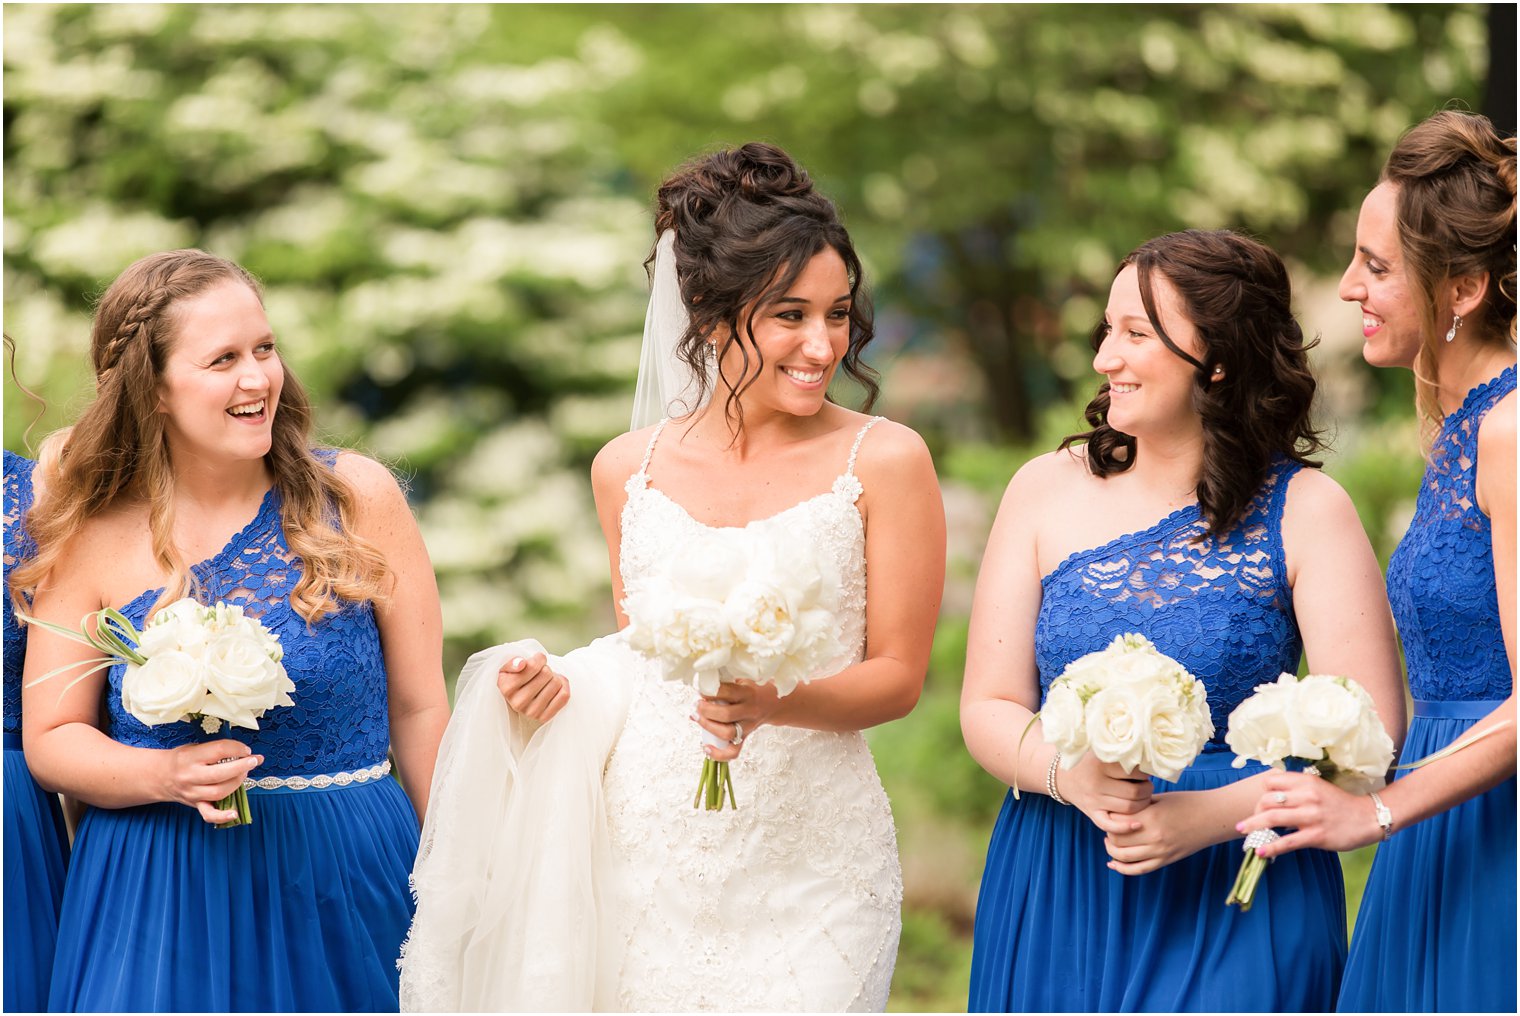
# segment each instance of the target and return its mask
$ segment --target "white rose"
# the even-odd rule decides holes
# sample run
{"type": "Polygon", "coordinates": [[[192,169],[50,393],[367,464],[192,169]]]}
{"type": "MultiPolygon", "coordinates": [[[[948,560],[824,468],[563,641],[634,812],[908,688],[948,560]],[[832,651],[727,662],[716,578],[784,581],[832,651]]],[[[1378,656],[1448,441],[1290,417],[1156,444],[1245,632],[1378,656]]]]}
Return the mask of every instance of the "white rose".
{"type": "Polygon", "coordinates": [[[270,658],[259,639],[241,631],[231,629],[216,637],[207,647],[202,661],[205,667],[208,697],[201,713],[222,719],[232,726],[258,730],[257,718],[272,707],[292,704],[288,694],[295,689],[282,667],[270,658]]]}
{"type": "Polygon", "coordinates": [[[183,598],[160,609],[142,631],[137,651],[146,658],[168,651],[181,651],[198,658],[203,651],[210,634],[205,623],[206,608],[192,599],[183,598]]]}
{"type": "Polygon", "coordinates": [[[1131,772],[1142,763],[1148,720],[1147,702],[1136,685],[1125,683],[1099,690],[1087,703],[1086,729],[1090,748],[1101,761],[1119,763],[1126,771],[1131,772]]]}
{"type": "Polygon", "coordinates": [[[195,658],[183,652],[166,650],[149,657],[145,665],[127,665],[122,680],[122,703],[127,712],[143,723],[150,726],[179,721],[201,710],[207,696],[203,668],[195,658]]]}
{"type": "Polygon", "coordinates": [[[1290,699],[1287,688],[1280,683],[1258,686],[1254,694],[1243,701],[1231,713],[1227,722],[1226,743],[1238,757],[1233,764],[1237,768],[1242,767],[1249,758],[1280,768],[1284,760],[1291,755],[1291,738],[1286,715],[1290,699]]]}
{"type": "Polygon", "coordinates": [[[1144,772],[1174,782],[1197,755],[1212,732],[1212,723],[1205,732],[1196,721],[1189,703],[1175,694],[1174,688],[1155,686],[1147,693],[1149,721],[1146,740],[1144,772]]]}
{"type": "Polygon", "coordinates": [[[1363,793],[1381,788],[1393,759],[1393,743],[1371,705],[1370,701],[1354,728],[1340,739],[1327,747],[1327,755],[1335,771],[1326,775],[1337,785],[1353,793],[1363,793]]]}
{"type": "Polygon", "coordinates": [[[1068,769],[1075,765],[1088,750],[1088,740],[1084,717],[1084,706],[1080,695],[1070,682],[1064,679],[1058,679],[1051,684],[1039,713],[1044,737],[1062,753],[1062,765],[1068,769]]]}
{"type": "Polygon", "coordinates": [[[1323,749],[1355,727],[1362,709],[1361,703],[1344,685],[1341,679],[1322,675],[1309,675],[1294,683],[1288,720],[1292,744],[1291,755],[1312,760],[1323,758],[1323,749]]]}

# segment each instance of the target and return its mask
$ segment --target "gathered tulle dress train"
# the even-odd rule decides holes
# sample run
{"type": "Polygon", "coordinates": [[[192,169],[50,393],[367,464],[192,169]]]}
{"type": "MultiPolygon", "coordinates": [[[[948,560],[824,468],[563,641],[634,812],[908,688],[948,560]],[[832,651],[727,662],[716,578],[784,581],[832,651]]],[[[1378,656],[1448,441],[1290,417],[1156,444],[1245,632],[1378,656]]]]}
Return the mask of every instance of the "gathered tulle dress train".
{"type": "MultiPolygon", "coordinates": [[[[58,797],[39,788],[27,765],[22,748],[22,680],[27,632],[18,625],[8,590],[4,598],[4,753],[3,996],[5,1012],[36,1011],[46,1007],[69,853],[67,830],[58,797]]],[[[6,570],[30,557],[35,552],[22,521],[32,502],[32,462],[7,450],[4,454],[4,550],[6,570]]]]}
{"type": "MultiPolygon", "coordinates": [[[[713,812],[692,808],[703,757],[697,728],[689,719],[697,692],[666,680],[618,634],[552,662],[570,678],[572,694],[567,708],[541,728],[510,714],[489,678],[502,660],[533,646],[501,647],[471,660],[444,745],[417,872],[418,912],[403,965],[402,1000],[406,1009],[584,1009],[631,1011],[863,1011],[885,1009],[900,935],[901,876],[891,810],[863,736],[769,725],[753,733],[731,771],[739,808],[713,812]],[[507,775],[510,793],[469,776],[486,768],[507,775]],[[524,960],[549,956],[546,970],[524,973],[524,960]],[[579,832],[563,833],[570,813],[579,832]]],[[[865,635],[864,525],[855,503],[862,491],[852,466],[866,425],[833,488],[746,528],[752,533],[830,558],[841,576],[840,640],[850,654],[823,671],[830,674],[862,658],[865,635]]],[[[621,523],[621,573],[630,594],[674,555],[694,553],[726,531],[704,526],[652,484],[649,469],[659,430],[639,471],[629,479],[621,523]]]]}
{"type": "MultiPolygon", "coordinates": [[[[1245,914],[1224,905],[1243,857],[1239,838],[1218,844],[1145,875],[1125,876],[1108,869],[1102,834],[1080,810],[1035,793],[1014,800],[1010,791],[992,833],[975,919],[969,1011],[1322,1011],[1333,1007],[1346,953],[1344,884],[1333,853],[1305,850],[1274,863],[1258,890],[1253,908],[1245,914]]],[[[1293,613],[1281,537],[1282,508],[1296,464],[1279,460],[1242,520],[1227,533],[1209,538],[1198,504],[1183,508],[1150,528],[1071,556],[1044,578],[1035,638],[1042,695],[1067,664],[1128,632],[1142,633],[1206,684],[1216,736],[1175,784],[1153,781],[1158,793],[1214,789],[1260,772],[1262,767],[1230,768],[1234,757],[1223,745],[1227,716],[1255,687],[1297,669],[1302,644],[1293,613]]]]}
{"type": "MultiPolygon", "coordinates": [[[[206,736],[195,723],[144,726],[121,707],[121,667],[109,671],[108,734],[120,743],[159,750],[230,735],[266,757],[249,790],[252,824],[221,830],[205,823],[194,809],[174,802],[88,811],[80,825],[64,906],[49,1005],[55,1011],[395,1011],[398,1005],[396,959],[412,912],[407,878],[418,840],[418,821],[409,800],[388,770],[389,728],[384,661],[371,605],[349,604],[310,627],[288,601],[301,572],[282,535],[279,492],[270,490],[254,519],[218,555],[194,567],[203,602],[236,602],[279,636],[295,705],[266,712],[257,731],[236,729],[206,736]]],[[[122,612],[138,626],[159,594],[153,589],[126,606],[122,612]]]]}
{"type": "MultiPolygon", "coordinates": [[[[1378,847],[1357,918],[1340,1003],[1342,1011],[1512,1012],[1516,1009],[1517,783],[1512,777],[1486,792],[1395,834],[1378,847]]],[[[1409,529],[1389,561],[1388,593],[1404,648],[1414,708],[1401,758],[1416,760],[1449,745],[1509,696],[1513,685],[1499,617],[1489,519],[1476,504],[1477,434],[1485,414],[1516,386],[1514,366],[1469,393],[1459,410],[1446,417],[1435,441],[1409,529]]]]}

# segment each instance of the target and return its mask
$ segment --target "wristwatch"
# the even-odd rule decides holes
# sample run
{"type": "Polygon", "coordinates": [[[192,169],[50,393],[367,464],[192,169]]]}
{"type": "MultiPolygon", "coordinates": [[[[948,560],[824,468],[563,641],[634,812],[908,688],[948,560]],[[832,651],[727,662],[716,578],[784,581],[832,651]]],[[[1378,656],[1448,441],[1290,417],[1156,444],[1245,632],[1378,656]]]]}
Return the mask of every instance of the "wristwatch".
{"type": "Polygon", "coordinates": [[[1369,792],[1369,796],[1375,808],[1375,818],[1381,829],[1383,840],[1387,840],[1391,835],[1393,830],[1393,817],[1391,812],[1376,792],[1369,792]]]}

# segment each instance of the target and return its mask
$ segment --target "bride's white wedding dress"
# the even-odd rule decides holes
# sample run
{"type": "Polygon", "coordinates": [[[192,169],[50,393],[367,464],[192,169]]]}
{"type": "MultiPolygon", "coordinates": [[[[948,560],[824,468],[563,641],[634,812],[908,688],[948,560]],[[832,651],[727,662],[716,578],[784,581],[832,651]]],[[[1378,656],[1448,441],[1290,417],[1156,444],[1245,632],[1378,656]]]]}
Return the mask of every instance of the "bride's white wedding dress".
{"type": "MultiPolygon", "coordinates": [[[[403,1009],[582,1009],[652,1011],[881,1011],[886,1005],[900,932],[901,876],[891,810],[862,735],[766,725],[752,734],[731,769],[738,809],[712,812],[691,807],[703,758],[692,714],[696,691],[669,681],[615,635],[553,662],[571,680],[571,705],[541,728],[512,715],[493,686],[500,662],[533,647],[519,643],[478,654],[467,667],[442,751],[416,874],[419,908],[402,969],[403,1009]]],[[[865,547],[854,458],[873,421],[860,430],[844,471],[829,490],[745,528],[794,547],[807,541],[836,564],[841,579],[840,640],[850,654],[825,671],[830,674],[862,659],[865,639],[865,547]]],[[[625,592],[632,593],[666,560],[714,533],[651,484],[648,468],[663,426],[655,431],[622,511],[620,565],[625,592]]]]}

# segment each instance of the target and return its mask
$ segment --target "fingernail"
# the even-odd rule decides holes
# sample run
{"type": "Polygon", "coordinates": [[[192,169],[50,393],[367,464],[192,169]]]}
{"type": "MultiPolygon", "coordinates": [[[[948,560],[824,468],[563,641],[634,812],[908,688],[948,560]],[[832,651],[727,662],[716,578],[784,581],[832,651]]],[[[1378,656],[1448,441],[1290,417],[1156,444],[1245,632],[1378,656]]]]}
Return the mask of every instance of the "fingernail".
{"type": "Polygon", "coordinates": [[[1256,853],[1258,857],[1265,857],[1265,848],[1261,847],[1256,848],[1256,853]]]}
{"type": "Polygon", "coordinates": [[[1238,832],[1244,832],[1244,821],[1238,822],[1235,826],[1235,830],[1238,832]]]}
{"type": "Polygon", "coordinates": [[[521,670],[525,665],[525,660],[520,657],[516,657],[509,661],[508,666],[514,670],[521,670]]]}
{"type": "Polygon", "coordinates": [[[704,745],[703,748],[704,753],[710,758],[714,757],[713,756],[713,747],[704,745]]]}

